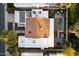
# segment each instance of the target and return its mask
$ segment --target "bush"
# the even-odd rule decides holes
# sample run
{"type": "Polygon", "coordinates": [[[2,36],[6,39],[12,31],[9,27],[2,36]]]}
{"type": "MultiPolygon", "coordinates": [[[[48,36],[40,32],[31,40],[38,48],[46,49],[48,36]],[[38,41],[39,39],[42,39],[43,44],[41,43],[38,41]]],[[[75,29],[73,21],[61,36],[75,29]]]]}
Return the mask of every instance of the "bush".
{"type": "Polygon", "coordinates": [[[7,43],[8,42],[8,38],[7,31],[3,31],[1,37],[0,35],[1,39],[5,42],[3,43],[7,43]]]}
{"type": "Polygon", "coordinates": [[[7,3],[7,9],[8,13],[14,13],[15,8],[13,3],[7,3]]]}
{"type": "Polygon", "coordinates": [[[9,38],[7,43],[9,48],[11,48],[15,46],[17,42],[17,34],[15,32],[11,31],[9,31],[8,34],[8,38],[9,38]]]}
{"type": "Polygon", "coordinates": [[[70,47],[66,47],[64,50],[63,54],[67,56],[75,56],[76,55],[76,51],[72,48],[70,47]]]}

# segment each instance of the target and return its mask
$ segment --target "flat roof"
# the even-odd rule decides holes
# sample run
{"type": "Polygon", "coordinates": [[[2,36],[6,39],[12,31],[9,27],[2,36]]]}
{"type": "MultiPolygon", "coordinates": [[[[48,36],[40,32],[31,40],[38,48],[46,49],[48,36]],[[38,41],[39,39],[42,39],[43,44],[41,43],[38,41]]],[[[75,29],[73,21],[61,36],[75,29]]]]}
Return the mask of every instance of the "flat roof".
{"type": "Polygon", "coordinates": [[[17,7],[24,7],[22,8],[27,7],[27,8],[30,7],[45,7],[56,6],[56,3],[14,3],[14,6],[17,7]]]}

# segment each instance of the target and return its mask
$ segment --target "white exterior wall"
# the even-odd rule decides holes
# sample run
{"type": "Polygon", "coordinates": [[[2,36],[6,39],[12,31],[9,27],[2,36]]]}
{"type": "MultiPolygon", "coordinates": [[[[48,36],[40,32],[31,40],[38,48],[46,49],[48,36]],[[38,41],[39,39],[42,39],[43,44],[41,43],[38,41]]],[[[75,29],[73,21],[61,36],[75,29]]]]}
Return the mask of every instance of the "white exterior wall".
{"type": "Polygon", "coordinates": [[[5,12],[5,30],[7,30],[7,14],[6,7],[7,9],[7,4],[5,4],[5,10],[4,8],[5,12]]]}
{"type": "Polygon", "coordinates": [[[19,23],[19,11],[15,11],[15,23],[19,23]]]}
{"type": "Polygon", "coordinates": [[[49,42],[49,47],[54,47],[54,18],[51,18],[50,21],[50,38],[48,42],[49,42]]]}

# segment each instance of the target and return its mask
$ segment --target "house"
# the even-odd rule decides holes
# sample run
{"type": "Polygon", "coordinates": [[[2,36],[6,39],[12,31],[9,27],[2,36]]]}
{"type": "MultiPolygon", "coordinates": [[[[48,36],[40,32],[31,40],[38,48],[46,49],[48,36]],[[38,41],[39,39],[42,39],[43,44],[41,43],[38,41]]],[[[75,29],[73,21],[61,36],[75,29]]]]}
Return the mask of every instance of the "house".
{"type": "Polygon", "coordinates": [[[55,3],[51,3],[50,5],[50,3],[40,4],[41,3],[37,4],[31,3],[32,4],[27,3],[29,4],[22,3],[24,4],[17,3],[15,4],[14,5],[15,10],[13,11],[16,11],[12,13],[8,13],[7,10],[7,3],[5,6],[5,16],[6,14],[5,19],[5,30],[12,30],[19,34],[20,35],[25,35],[24,31],[25,29],[25,25],[26,17],[28,19],[30,17],[37,17],[37,16],[49,18],[53,18],[54,20],[54,47],[57,48],[62,48],[63,46],[63,40],[64,42],[67,38],[66,39],[67,35],[66,36],[67,32],[66,34],[67,26],[66,28],[67,23],[66,20],[67,22],[66,13],[66,8],[61,9],[57,8],[55,3]],[[51,10],[51,12],[47,12],[50,11],[51,10]],[[27,9],[26,7],[27,5],[27,9]],[[52,12],[53,11],[55,12],[52,12]]]}
{"type": "Polygon", "coordinates": [[[65,40],[66,41],[67,40],[66,35],[67,37],[66,32],[67,28],[66,27],[67,23],[65,22],[67,21],[66,16],[66,9],[59,9],[61,10],[56,10],[56,12],[54,16],[55,20],[55,24],[54,22],[55,27],[54,34],[55,32],[54,36],[55,34],[54,38],[55,36],[55,41],[54,41],[57,47],[58,46],[62,46],[65,40]],[[63,42],[63,43],[62,44],[62,42],[63,42]]]}
{"type": "Polygon", "coordinates": [[[21,4],[17,5],[19,4],[14,4],[15,8],[16,8],[15,13],[15,22],[17,23],[18,27],[23,28],[25,29],[23,30],[25,35],[23,36],[19,35],[18,42],[18,47],[33,48],[46,48],[50,46],[51,47],[55,46],[54,45],[54,20],[53,19],[49,19],[48,14],[49,16],[48,11],[49,10],[42,10],[44,9],[41,9],[45,7],[43,6],[48,7],[50,6],[47,4],[42,4],[38,3],[40,4],[31,4],[33,5],[29,4],[30,5],[26,4],[21,4]],[[27,9],[31,8],[30,9],[30,10],[27,9]],[[18,11],[17,9],[18,7],[18,11]],[[22,6],[23,5],[25,6],[22,6]],[[40,7],[42,8],[39,8],[40,7]]]}

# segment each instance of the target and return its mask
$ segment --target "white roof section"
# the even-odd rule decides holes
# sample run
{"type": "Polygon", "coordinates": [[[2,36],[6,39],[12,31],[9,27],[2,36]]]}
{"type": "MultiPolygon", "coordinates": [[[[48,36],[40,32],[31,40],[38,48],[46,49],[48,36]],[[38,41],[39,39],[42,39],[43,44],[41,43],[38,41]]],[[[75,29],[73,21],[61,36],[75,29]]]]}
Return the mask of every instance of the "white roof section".
{"type": "Polygon", "coordinates": [[[42,7],[46,6],[49,7],[49,5],[45,3],[14,3],[14,6],[17,7],[42,7]]]}
{"type": "Polygon", "coordinates": [[[55,3],[14,3],[14,6],[17,7],[24,7],[22,8],[27,7],[27,8],[30,7],[28,8],[35,7],[44,7],[55,6],[57,4],[55,3]]]}

